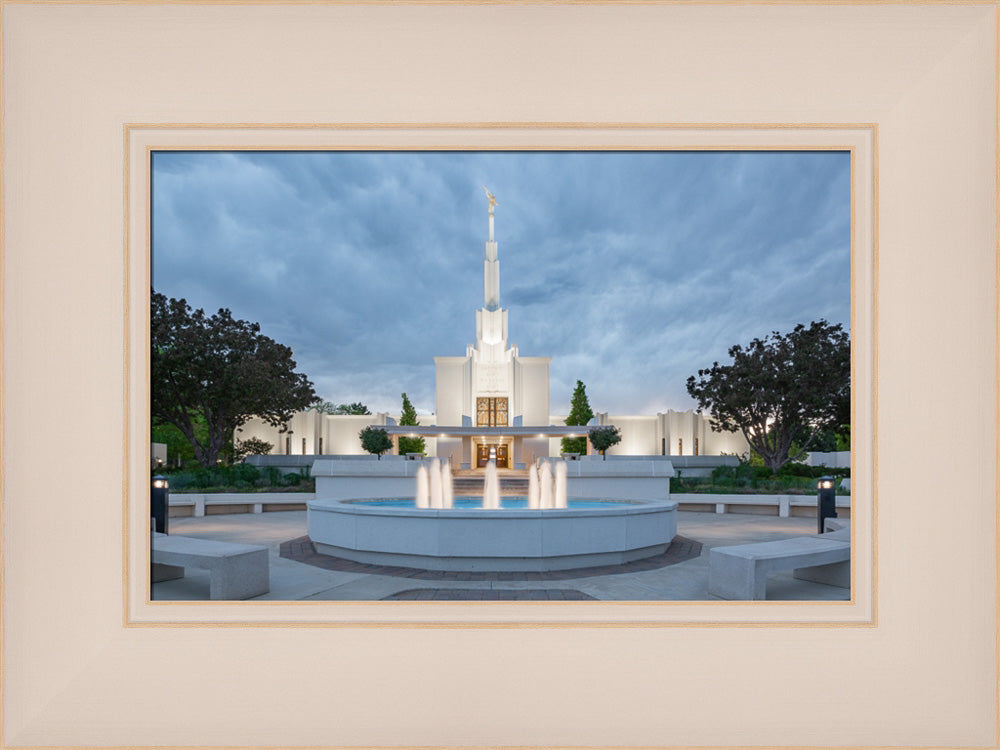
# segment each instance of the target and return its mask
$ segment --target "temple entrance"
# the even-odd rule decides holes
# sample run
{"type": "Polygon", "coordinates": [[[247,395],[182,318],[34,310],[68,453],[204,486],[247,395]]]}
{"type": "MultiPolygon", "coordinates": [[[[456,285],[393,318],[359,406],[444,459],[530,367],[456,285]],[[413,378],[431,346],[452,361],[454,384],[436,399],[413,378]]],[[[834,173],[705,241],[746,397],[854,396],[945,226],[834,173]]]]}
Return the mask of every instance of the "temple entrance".
{"type": "Polygon", "coordinates": [[[477,455],[476,468],[484,468],[492,457],[495,459],[497,468],[509,468],[508,450],[508,446],[504,444],[499,445],[481,444],[477,444],[477,455]]]}

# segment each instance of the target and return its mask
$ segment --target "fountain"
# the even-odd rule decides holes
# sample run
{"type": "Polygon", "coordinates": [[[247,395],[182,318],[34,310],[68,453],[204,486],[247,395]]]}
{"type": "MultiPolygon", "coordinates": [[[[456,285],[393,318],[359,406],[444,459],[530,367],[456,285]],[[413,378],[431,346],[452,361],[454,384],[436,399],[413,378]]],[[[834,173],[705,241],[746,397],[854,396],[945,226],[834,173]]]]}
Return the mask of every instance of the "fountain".
{"type": "Polygon", "coordinates": [[[483,501],[482,506],[484,510],[497,510],[501,508],[499,477],[495,461],[491,459],[487,464],[485,470],[483,501]]]}
{"type": "MultiPolygon", "coordinates": [[[[501,496],[499,477],[494,461],[486,465],[483,497],[454,497],[449,463],[429,458],[416,467],[410,462],[400,462],[394,469],[366,464],[364,468],[377,470],[383,477],[416,477],[416,495],[400,497],[401,491],[319,498],[308,502],[308,532],[317,552],[367,563],[451,571],[544,571],[623,563],[663,553],[676,533],[677,503],[669,501],[668,476],[663,476],[656,492],[628,490],[636,468],[602,462],[587,470],[605,477],[596,497],[573,495],[566,461],[548,460],[528,469],[528,496],[501,496]]],[[[573,480],[579,483],[580,467],[573,466],[573,480]]],[[[320,476],[332,475],[332,464],[320,476]]],[[[373,473],[373,480],[391,486],[373,473]]]]}
{"type": "Polygon", "coordinates": [[[528,470],[529,474],[528,505],[528,509],[540,509],[540,494],[538,471],[538,467],[532,463],[528,470]]]}
{"type": "Polygon", "coordinates": [[[418,469],[416,477],[416,486],[415,503],[416,507],[422,509],[430,507],[429,488],[429,480],[427,467],[422,465],[418,469]]]}
{"type": "Polygon", "coordinates": [[[442,490],[442,507],[448,509],[453,508],[453,481],[450,462],[442,461],[441,466],[442,490]]]}
{"type": "Polygon", "coordinates": [[[555,471],[553,497],[555,508],[567,508],[567,467],[565,461],[561,461],[555,464],[555,471]]]}
{"type": "Polygon", "coordinates": [[[539,509],[549,509],[554,507],[552,494],[553,490],[551,469],[548,461],[541,463],[539,474],[540,495],[539,504],[539,509]]]}
{"type": "Polygon", "coordinates": [[[441,471],[441,461],[434,459],[429,464],[430,507],[439,509],[443,508],[443,493],[441,471]]]}

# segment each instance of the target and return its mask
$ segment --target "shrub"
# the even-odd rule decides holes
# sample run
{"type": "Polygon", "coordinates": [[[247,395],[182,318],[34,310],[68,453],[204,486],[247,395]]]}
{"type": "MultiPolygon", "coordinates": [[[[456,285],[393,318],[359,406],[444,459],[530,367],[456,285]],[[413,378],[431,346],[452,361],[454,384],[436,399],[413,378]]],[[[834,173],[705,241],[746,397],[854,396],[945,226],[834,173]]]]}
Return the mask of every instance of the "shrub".
{"type": "Polygon", "coordinates": [[[248,464],[240,463],[225,468],[225,473],[226,477],[235,483],[239,481],[251,483],[260,478],[260,473],[256,466],[248,464]]]}
{"type": "Polygon", "coordinates": [[[387,431],[383,428],[370,425],[359,431],[359,436],[362,446],[368,453],[378,455],[379,461],[382,454],[392,448],[392,439],[388,436],[387,431]]]}
{"type": "Polygon", "coordinates": [[[252,437],[245,440],[237,440],[233,447],[233,458],[237,461],[241,461],[249,455],[266,455],[270,454],[274,447],[272,444],[261,439],[252,437]]]}

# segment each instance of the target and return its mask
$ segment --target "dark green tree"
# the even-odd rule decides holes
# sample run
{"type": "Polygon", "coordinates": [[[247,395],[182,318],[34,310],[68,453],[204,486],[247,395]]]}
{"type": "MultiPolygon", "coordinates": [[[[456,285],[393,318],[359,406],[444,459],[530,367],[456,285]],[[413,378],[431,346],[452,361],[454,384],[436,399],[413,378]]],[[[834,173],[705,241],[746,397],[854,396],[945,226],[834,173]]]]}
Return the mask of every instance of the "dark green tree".
{"type": "MultiPolygon", "coordinates": [[[[570,412],[565,422],[566,426],[583,426],[588,424],[595,416],[590,406],[583,381],[577,380],[575,388],[572,396],[570,412]]],[[[587,450],[587,436],[575,438],[563,438],[561,442],[561,449],[563,453],[572,453],[585,454],[587,450]]]]}
{"type": "Polygon", "coordinates": [[[350,415],[370,415],[371,413],[367,406],[365,404],[358,402],[354,402],[349,404],[338,404],[336,413],[350,415]]]}
{"type": "Polygon", "coordinates": [[[153,291],[151,303],[151,413],[154,423],[169,423],[177,427],[191,445],[196,459],[206,468],[215,465],[231,443],[235,431],[254,416],[275,427],[283,427],[295,412],[307,408],[317,400],[312,384],[305,375],[296,372],[291,349],[261,334],[259,324],[235,319],[227,308],[209,317],[200,309],[194,310],[183,300],[170,299],[153,291]],[[203,437],[196,428],[198,418],[203,419],[206,431],[203,437]]]}
{"type": "Polygon", "coordinates": [[[234,461],[241,461],[248,456],[253,455],[269,455],[274,446],[270,443],[259,438],[252,437],[245,440],[236,440],[233,447],[233,457],[234,461]]]}
{"type": "Polygon", "coordinates": [[[358,402],[347,404],[335,404],[329,401],[323,401],[312,407],[317,411],[321,413],[333,415],[370,415],[371,413],[365,404],[358,402]]]}
{"type": "Polygon", "coordinates": [[[739,345],[729,348],[732,364],[721,365],[717,362],[687,379],[687,392],[698,402],[698,411],[709,410],[713,429],[719,431],[740,432],[772,472],[810,450],[825,430],[849,431],[850,399],[850,335],[839,325],[829,325],[824,319],[806,326],[800,323],[788,334],[773,333],[761,339],[755,339],[745,348],[739,345]]]}
{"type": "MultiPolygon", "coordinates": [[[[165,444],[167,448],[167,467],[177,467],[186,462],[194,461],[194,452],[190,442],[179,429],[172,424],[159,421],[154,419],[151,432],[151,442],[165,444]]],[[[207,435],[203,422],[194,415],[193,422],[193,428],[200,439],[204,439],[207,435]]]]}
{"type": "Polygon", "coordinates": [[[377,454],[379,461],[382,454],[392,448],[392,440],[384,428],[378,427],[370,424],[359,432],[359,437],[362,446],[365,451],[371,454],[377,454]]]}
{"type": "MultiPolygon", "coordinates": [[[[409,453],[423,453],[425,449],[425,443],[424,438],[400,436],[398,452],[400,456],[409,453]]],[[[399,424],[402,426],[419,426],[416,411],[405,392],[402,395],[402,407],[401,416],[399,424]]]]}
{"type": "Polygon", "coordinates": [[[589,433],[589,439],[592,446],[602,454],[603,460],[606,460],[606,451],[621,441],[621,437],[619,429],[612,425],[607,425],[599,427],[592,428],[589,433]]]}

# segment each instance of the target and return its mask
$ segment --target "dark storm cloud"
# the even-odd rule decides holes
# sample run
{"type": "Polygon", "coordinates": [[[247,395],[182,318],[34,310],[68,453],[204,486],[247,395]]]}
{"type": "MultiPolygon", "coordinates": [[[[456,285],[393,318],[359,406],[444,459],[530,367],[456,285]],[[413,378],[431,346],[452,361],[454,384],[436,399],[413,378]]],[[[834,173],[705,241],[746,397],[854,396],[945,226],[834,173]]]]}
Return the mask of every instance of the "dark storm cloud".
{"type": "Polygon", "coordinates": [[[211,311],[228,306],[239,317],[260,321],[265,333],[289,345],[324,399],[367,402],[373,409],[396,410],[404,389],[423,413],[434,409],[433,356],[462,354],[475,337],[475,309],[483,304],[483,249],[488,229],[484,183],[498,196],[496,225],[501,257],[501,303],[509,310],[511,342],[525,355],[551,356],[551,411],[565,411],[576,379],[585,381],[594,408],[621,414],[691,407],[683,382],[699,368],[724,359],[730,345],[820,318],[848,325],[850,313],[850,162],[847,153],[715,152],[362,152],[159,153],[154,158],[154,284],[157,290],[211,311]]]}

